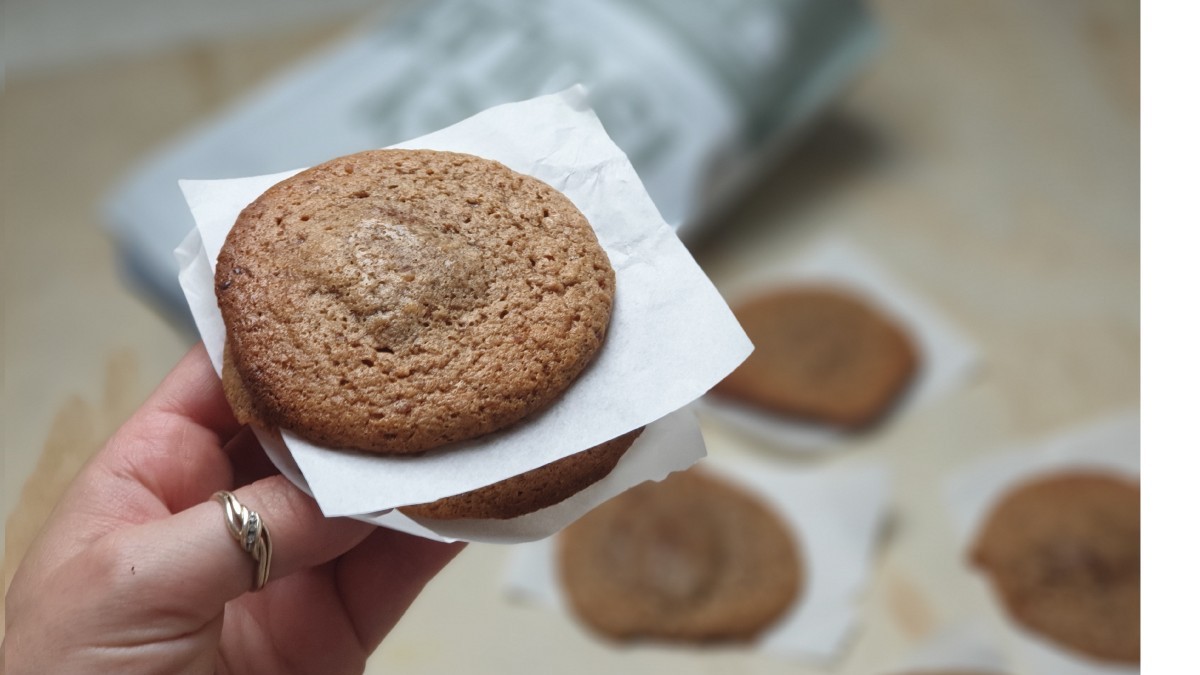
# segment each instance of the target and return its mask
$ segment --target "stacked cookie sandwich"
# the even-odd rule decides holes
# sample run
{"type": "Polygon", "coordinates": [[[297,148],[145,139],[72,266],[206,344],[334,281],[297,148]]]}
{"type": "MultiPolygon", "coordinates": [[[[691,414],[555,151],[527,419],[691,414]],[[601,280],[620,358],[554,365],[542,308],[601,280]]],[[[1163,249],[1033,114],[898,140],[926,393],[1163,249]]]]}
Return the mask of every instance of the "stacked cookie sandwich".
{"type": "MultiPolygon", "coordinates": [[[[424,150],[378,150],[338,158],[302,172],[271,187],[242,211],[219,254],[214,285],[227,334],[223,375],[227,397],[240,420],[289,430],[325,447],[398,456],[443,451],[446,446],[506,428],[544,409],[565,391],[601,349],[614,303],[615,274],[588,221],[566,197],[541,181],[472,155],[424,150]]],[[[633,431],[594,448],[472,492],[406,508],[407,513],[433,518],[510,518],[556,503],[607,475],[638,435],[633,431]]]]}

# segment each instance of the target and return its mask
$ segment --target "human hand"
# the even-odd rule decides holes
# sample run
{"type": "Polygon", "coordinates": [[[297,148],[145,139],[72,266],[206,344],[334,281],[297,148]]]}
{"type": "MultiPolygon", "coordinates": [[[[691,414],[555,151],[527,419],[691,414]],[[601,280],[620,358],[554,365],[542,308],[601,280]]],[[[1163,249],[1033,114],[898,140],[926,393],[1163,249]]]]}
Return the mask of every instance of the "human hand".
{"type": "Polygon", "coordinates": [[[231,673],[356,673],[430,579],[461,549],[344,518],[324,519],[315,502],[275,472],[251,433],[234,420],[218,380],[202,348],[193,348],[142,406],[75,479],[19,567],[6,598],[5,670],[9,673],[112,672],[231,673]],[[250,594],[257,565],[227,532],[222,506],[209,498],[218,490],[230,490],[268,525],[274,549],[268,585],[250,594]]]}

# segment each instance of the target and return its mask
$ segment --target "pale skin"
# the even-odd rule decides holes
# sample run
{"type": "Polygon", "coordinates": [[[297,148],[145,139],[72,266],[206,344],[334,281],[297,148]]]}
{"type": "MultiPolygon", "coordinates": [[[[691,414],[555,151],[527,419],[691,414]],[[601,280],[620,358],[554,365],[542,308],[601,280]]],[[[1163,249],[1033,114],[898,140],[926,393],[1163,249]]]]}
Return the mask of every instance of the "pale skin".
{"type": "Polygon", "coordinates": [[[430,579],[461,549],[343,518],[324,519],[315,503],[274,470],[249,432],[234,420],[212,367],[199,346],[189,352],[142,407],[129,419],[73,482],[19,568],[6,598],[5,671],[11,673],[119,672],[124,673],[357,673],[430,579]],[[251,593],[255,564],[227,532],[222,507],[209,499],[217,490],[230,490],[269,526],[274,548],[270,581],[263,590],[251,593]]]}

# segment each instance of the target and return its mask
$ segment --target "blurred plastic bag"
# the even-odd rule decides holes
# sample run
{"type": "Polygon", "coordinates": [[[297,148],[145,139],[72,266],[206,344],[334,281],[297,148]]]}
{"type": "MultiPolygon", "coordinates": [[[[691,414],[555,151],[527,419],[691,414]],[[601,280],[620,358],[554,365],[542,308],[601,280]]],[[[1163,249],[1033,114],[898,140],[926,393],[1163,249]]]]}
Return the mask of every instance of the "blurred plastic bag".
{"type": "Polygon", "coordinates": [[[700,6],[669,0],[640,0],[564,2],[451,0],[406,6],[376,26],[306,64],[149,160],[110,196],[105,214],[132,278],[184,318],[187,312],[176,283],[172,250],[193,225],[175,181],[261,174],[318,163],[342,154],[389,145],[446,126],[496,104],[529,98],[580,83],[588,86],[591,103],[611,136],[630,158],[665,219],[685,237],[694,234],[713,207],[733,196],[856,74],[873,51],[878,35],[860,3],[850,0],[723,0],[700,6]]]}

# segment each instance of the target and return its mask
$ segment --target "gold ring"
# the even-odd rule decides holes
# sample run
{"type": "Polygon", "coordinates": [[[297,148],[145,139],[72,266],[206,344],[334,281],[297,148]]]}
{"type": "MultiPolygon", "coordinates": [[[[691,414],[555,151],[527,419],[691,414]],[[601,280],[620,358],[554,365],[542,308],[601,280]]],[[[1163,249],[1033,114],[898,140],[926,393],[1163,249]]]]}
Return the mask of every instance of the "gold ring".
{"type": "Polygon", "coordinates": [[[245,507],[230,491],[218,491],[212,496],[212,500],[221,503],[224,509],[226,525],[228,530],[235,540],[258,564],[254,579],[252,590],[257,591],[267,583],[269,576],[272,552],[272,545],[267,524],[263,522],[258,513],[245,507]]]}

